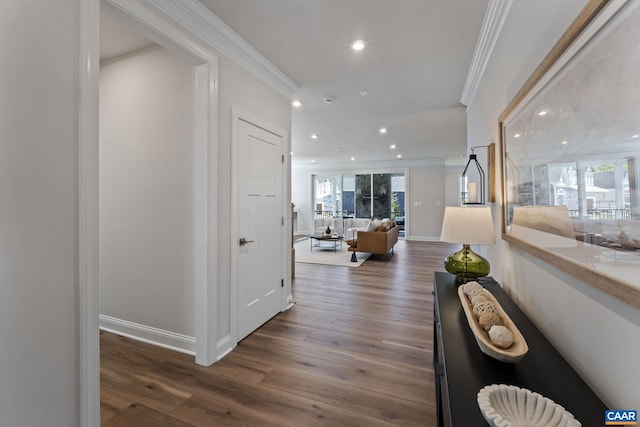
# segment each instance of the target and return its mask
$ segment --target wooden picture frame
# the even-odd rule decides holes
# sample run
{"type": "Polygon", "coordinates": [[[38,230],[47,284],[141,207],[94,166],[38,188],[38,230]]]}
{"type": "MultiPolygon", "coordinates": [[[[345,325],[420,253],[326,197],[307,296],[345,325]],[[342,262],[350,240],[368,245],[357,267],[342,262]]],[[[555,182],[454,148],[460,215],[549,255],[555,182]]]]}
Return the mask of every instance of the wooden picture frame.
{"type": "Polygon", "coordinates": [[[640,309],[640,119],[640,76],[640,4],[632,0],[591,0],[585,7],[509,104],[499,118],[503,213],[502,239],[640,309]],[[613,182],[603,184],[606,175],[613,182]]]}

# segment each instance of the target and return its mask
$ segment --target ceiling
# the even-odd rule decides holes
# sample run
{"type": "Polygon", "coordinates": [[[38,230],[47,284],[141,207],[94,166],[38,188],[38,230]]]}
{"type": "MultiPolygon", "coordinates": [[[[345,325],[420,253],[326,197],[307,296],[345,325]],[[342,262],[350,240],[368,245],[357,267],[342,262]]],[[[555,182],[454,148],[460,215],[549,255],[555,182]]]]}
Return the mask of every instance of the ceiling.
{"type": "MultiPolygon", "coordinates": [[[[300,100],[302,105],[292,110],[292,161],[295,166],[346,168],[354,164],[371,163],[390,168],[408,162],[447,159],[449,163],[463,162],[466,151],[466,112],[460,100],[489,0],[347,0],[199,0],[203,4],[300,87],[291,98],[300,100]],[[350,49],[350,43],[356,39],[366,40],[366,48],[358,53],[350,49]],[[386,135],[379,132],[381,127],[387,127],[386,135]]],[[[103,12],[102,52],[105,56],[114,49],[127,43],[136,48],[148,45],[148,41],[103,12]]]]}
{"type": "Polygon", "coordinates": [[[100,60],[103,61],[129,53],[155,44],[155,43],[127,24],[113,13],[104,2],[101,2],[100,27],[100,60]]]}

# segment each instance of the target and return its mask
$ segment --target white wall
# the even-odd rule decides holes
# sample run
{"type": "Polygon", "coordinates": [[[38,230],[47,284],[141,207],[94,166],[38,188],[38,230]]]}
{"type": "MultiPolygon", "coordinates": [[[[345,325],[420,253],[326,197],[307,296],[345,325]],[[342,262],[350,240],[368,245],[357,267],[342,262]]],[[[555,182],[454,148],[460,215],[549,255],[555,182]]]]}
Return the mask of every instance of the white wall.
{"type": "Polygon", "coordinates": [[[443,215],[446,204],[445,188],[446,176],[444,164],[436,164],[432,165],[412,166],[409,170],[408,178],[409,186],[407,206],[409,214],[409,224],[406,233],[407,239],[424,240],[439,240],[441,232],[443,215]]]}
{"type": "Polygon", "coordinates": [[[155,46],[101,64],[100,93],[100,200],[100,259],[99,295],[101,315],[190,337],[195,337],[195,281],[194,250],[195,246],[194,155],[194,66],[184,62],[162,47],[155,46]]]}
{"type": "Polygon", "coordinates": [[[313,203],[312,193],[313,189],[312,177],[312,173],[305,169],[295,168],[292,171],[291,181],[292,201],[295,205],[295,210],[298,212],[297,217],[297,231],[303,232],[307,232],[314,229],[312,213],[313,203]]]}
{"type": "Polygon", "coordinates": [[[45,2],[30,0],[9,0],[0,3],[0,56],[2,63],[0,74],[0,124],[2,128],[0,142],[0,423],[7,426],[36,426],[69,427],[79,425],[79,382],[78,239],[78,91],[78,36],[80,32],[76,0],[45,2]]]}
{"type": "MultiPolygon", "coordinates": [[[[492,265],[492,274],[507,290],[515,300],[607,405],[612,408],[637,408],[639,404],[640,386],[637,361],[640,348],[640,311],[509,245],[499,239],[497,246],[487,248],[486,254],[492,265]]],[[[586,0],[570,0],[559,2],[552,0],[543,0],[535,2],[514,2],[475,97],[468,107],[468,124],[469,146],[476,145],[478,140],[498,139],[498,117],[510,100],[586,3],[586,0]]],[[[500,199],[493,210],[498,234],[501,222],[500,199]]]]}
{"type": "Polygon", "coordinates": [[[446,166],[445,177],[445,202],[446,206],[460,206],[460,194],[459,192],[460,178],[464,169],[464,165],[456,165],[454,166],[446,166]]]}

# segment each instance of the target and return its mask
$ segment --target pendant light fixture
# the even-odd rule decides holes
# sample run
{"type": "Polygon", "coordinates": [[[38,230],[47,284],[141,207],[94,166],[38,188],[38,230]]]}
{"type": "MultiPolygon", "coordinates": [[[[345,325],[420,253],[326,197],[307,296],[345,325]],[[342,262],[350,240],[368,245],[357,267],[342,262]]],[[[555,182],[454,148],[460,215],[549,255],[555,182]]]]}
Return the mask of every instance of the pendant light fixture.
{"type": "Polygon", "coordinates": [[[478,161],[477,156],[473,151],[477,148],[489,147],[488,145],[486,146],[479,146],[471,147],[471,153],[461,177],[461,203],[464,205],[484,205],[486,201],[485,192],[486,184],[485,174],[484,170],[478,161]]]}

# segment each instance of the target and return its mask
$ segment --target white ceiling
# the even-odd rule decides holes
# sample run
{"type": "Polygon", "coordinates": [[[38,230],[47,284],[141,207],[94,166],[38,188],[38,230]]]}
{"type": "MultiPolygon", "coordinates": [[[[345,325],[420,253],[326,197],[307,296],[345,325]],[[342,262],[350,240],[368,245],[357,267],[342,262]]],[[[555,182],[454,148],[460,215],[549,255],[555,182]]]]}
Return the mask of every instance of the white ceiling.
{"type": "Polygon", "coordinates": [[[101,5],[100,40],[100,60],[103,61],[153,45],[155,43],[134,29],[112,13],[108,7],[102,1],[101,5]]]}
{"type": "MultiPolygon", "coordinates": [[[[445,159],[459,163],[466,152],[466,114],[460,100],[488,2],[482,0],[199,0],[203,4],[300,87],[293,96],[304,104],[293,110],[292,130],[293,164],[303,166],[315,161],[316,167],[349,167],[352,163],[374,162],[390,167],[409,161],[445,159]],[[368,45],[362,52],[354,52],[348,47],[353,39],[364,39],[368,45]],[[386,135],[379,134],[378,129],[383,126],[389,129],[386,135]],[[324,97],[333,98],[331,105],[322,101],[324,97]],[[395,151],[389,148],[389,144],[397,144],[395,151]],[[309,138],[314,133],[320,137],[316,140],[309,138]],[[403,160],[397,160],[397,154],[402,154],[403,160]],[[369,95],[361,96],[360,91],[366,91],[369,95]]],[[[110,55],[111,47],[130,42],[135,49],[146,45],[134,31],[118,28],[118,21],[104,13],[101,53],[110,55]],[[133,38],[127,42],[127,32],[133,38]]]]}

